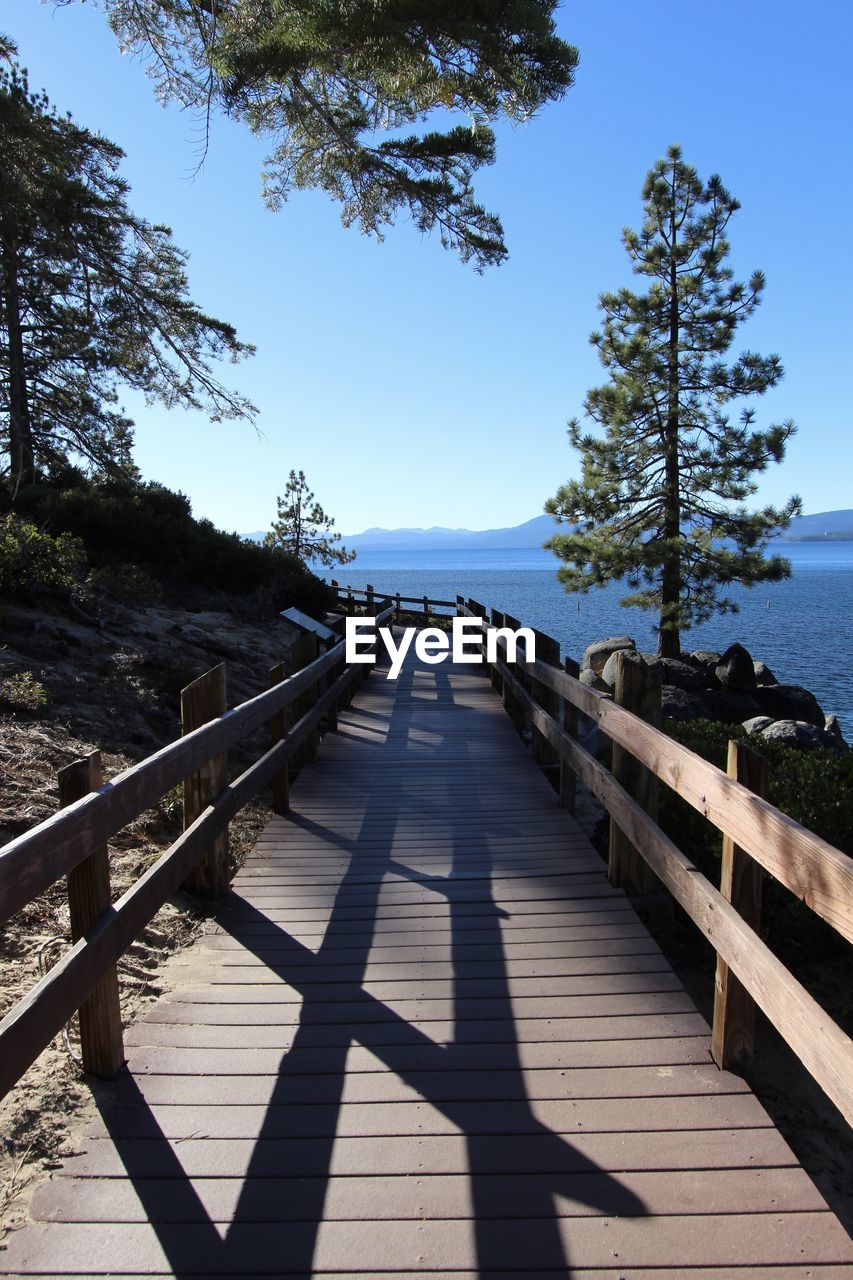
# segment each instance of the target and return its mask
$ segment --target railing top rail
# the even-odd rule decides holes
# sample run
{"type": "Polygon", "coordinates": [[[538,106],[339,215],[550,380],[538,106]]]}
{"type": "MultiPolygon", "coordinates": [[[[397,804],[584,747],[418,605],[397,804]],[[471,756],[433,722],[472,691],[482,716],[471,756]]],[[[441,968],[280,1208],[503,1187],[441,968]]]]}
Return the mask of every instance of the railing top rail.
{"type": "MultiPolygon", "coordinates": [[[[54,814],[0,848],[0,924],[88,856],[92,849],[101,845],[208,760],[249,735],[315,685],[322,676],[343,659],[343,641],[339,641],[324,654],[293,675],[163,748],[109,780],[101,787],[54,814]]],[[[387,608],[379,616],[379,620],[388,619],[393,611],[387,608]]]]}
{"type": "Polygon", "coordinates": [[[365,588],[337,586],[337,592],[338,598],[347,598],[352,595],[392,600],[396,602],[416,604],[422,607],[425,600],[432,606],[456,609],[457,601],[434,599],[428,596],[407,596],[390,593],[375,589],[369,591],[365,588]]]}
{"type": "MultiPolygon", "coordinates": [[[[531,662],[520,660],[525,671],[598,723],[604,734],[627,751],[735,843],[849,941],[853,941],[853,859],[790,817],[709,761],[613,701],[608,695],[597,693],[560,668],[538,660],[531,662]]],[[[465,605],[461,612],[470,617],[477,616],[465,605]]],[[[503,640],[497,644],[506,652],[503,640]]]]}

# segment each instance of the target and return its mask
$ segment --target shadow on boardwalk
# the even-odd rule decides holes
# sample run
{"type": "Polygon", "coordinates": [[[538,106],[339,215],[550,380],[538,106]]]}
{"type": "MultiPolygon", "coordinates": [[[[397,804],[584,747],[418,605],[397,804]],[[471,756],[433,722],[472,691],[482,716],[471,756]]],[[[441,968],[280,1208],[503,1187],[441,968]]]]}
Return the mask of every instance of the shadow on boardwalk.
{"type": "MultiPolygon", "coordinates": [[[[393,833],[406,804],[382,778],[382,752],[398,757],[409,741],[415,694],[411,667],[401,675],[385,733],[371,748],[365,810],[358,834],[350,840],[295,813],[293,822],[351,858],[337,891],[323,939],[316,954],[239,896],[229,897],[219,920],[237,943],[270,967],[303,996],[300,1020],[291,1047],[283,1056],[230,1224],[216,1226],[131,1077],[118,1090],[119,1107],[103,1106],[102,1116],[175,1276],[274,1273],[308,1277],[319,1268],[318,1247],[345,1084],[349,1046],[362,1045],[464,1136],[467,1152],[468,1196],[455,1215],[471,1219],[477,1275],[524,1268],[531,1274],[572,1275],[556,1213],[555,1196],[580,1199],[600,1215],[642,1216],[643,1201],[536,1118],[526,1091],[512,1006],[499,909],[491,892],[491,854],[454,842],[451,874],[429,876],[392,858],[393,833]],[[364,984],[385,873],[419,885],[448,906],[452,942],[454,1036],[450,1044],[438,1043],[365,989],[364,984]],[[480,1073],[470,1069],[471,1045],[484,1046],[476,1027],[486,989],[494,1043],[500,1044],[501,1074],[512,1113],[512,1132],[525,1135],[518,1168],[508,1177],[492,1173],[496,1130],[485,1126],[476,1084],[480,1073]],[[346,1006],[348,1018],[335,1024],[334,1044],[329,1045],[327,986],[317,980],[330,974],[340,948],[348,956],[335,987],[335,1006],[346,1006]],[[133,1103],[135,1138],[148,1138],[145,1177],[135,1171],[119,1116],[133,1103]],[[299,1081],[305,1081],[305,1050],[315,1050],[322,1044],[322,1072],[312,1076],[310,1117],[299,1103],[299,1081]],[[477,890],[477,962],[466,958],[473,877],[477,890]],[[280,1206],[270,1202],[270,1179],[293,1179],[293,1196],[280,1206]],[[455,1091],[436,1084],[458,1067],[465,1084],[455,1091]],[[168,1223],[164,1221],[161,1179],[169,1179],[168,1223]]],[[[487,825],[489,814],[473,789],[466,801],[466,816],[487,825]]],[[[436,671],[433,682],[438,700],[453,701],[452,685],[436,671]]],[[[394,1224],[398,1234],[414,1233],[418,1219],[394,1224]]],[[[377,1259],[368,1267],[353,1259],[353,1270],[383,1270],[377,1259]]],[[[240,1080],[229,1077],[222,1086],[237,1095],[240,1080]]],[[[437,816],[445,818],[440,798],[435,801],[437,816]]],[[[413,1241],[410,1267],[419,1266],[413,1241]]],[[[421,810],[430,797],[418,795],[421,810]]]]}

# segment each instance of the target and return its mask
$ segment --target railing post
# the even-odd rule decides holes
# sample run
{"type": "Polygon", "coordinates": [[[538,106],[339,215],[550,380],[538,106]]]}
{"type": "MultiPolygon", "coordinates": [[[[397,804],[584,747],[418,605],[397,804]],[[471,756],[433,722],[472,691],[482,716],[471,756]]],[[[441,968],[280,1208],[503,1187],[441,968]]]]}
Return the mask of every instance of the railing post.
{"type": "MultiPolygon", "coordinates": [[[[275,814],[286,814],[289,810],[289,762],[285,761],[272,780],[272,809],[275,814]]],[[[270,748],[286,737],[287,731],[288,711],[286,707],[271,717],[269,726],[270,738],[270,748]]],[[[267,687],[271,688],[280,683],[286,678],[286,669],[284,663],[278,663],[268,671],[267,687]]]]}
{"type": "MultiPolygon", "coordinates": [[[[576,812],[576,774],[567,760],[562,759],[560,763],[560,804],[572,814],[576,812]]],[[[576,740],[578,735],[578,710],[568,698],[562,698],[562,725],[567,734],[576,740]]],[[[566,657],[563,664],[565,672],[576,680],[579,676],[580,666],[574,659],[566,657]]]]}
{"type": "Polygon", "coordinates": [[[457,593],[456,598],[456,617],[464,617],[463,610],[465,603],[465,597],[457,593]]]}
{"type": "Polygon", "coordinates": [[[428,623],[430,615],[430,602],[429,597],[425,595],[423,598],[423,608],[425,620],[428,623]]]}
{"type": "MultiPolygon", "coordinates": [[[[328,731],[337,731],[338,725],[338,712],[339,706],[337,698],[330,704],[326,714],[328,731]]],[[[332,687],[341,673],[342,669],[340,663],[335,663],[329,671],[327,675],[325,684],[327,689],[332,687]]]]}
{"type": "MultiPolygon", "coordinates": [[[[496,665],[492,665],[490,672],[491,682],[496,691],[500,694],[504,702],[505,708],[507,705],[507,700],[505,692],[503,679],[496,665]]],[[[504,626],[504,613],[492,607],[490,615],[490,623],[492,628],[499,628],[504,626]]]]}
{"type": "MultiPolygon", "coordinates": [[[[181,695],[182,731],[184,735],[224,714],[226,710],[226,667],[223,663],[203,675],[183,689],[181,695]]],[[[183,826],[186,831],[223,789],[227,783],[226,756],[223,752],[209,760],[183,783],[183,826]]],[[[223,894],[229,886],[228,830],[215,838],[182,886],[194,896],[213,896],[223,894]]]]}
{"type": "MultiPolygon", "coordinates": [[[[713,1059],[721,1069],[738,1068],[742,1070],[749,1066],[754,1056],[755,1003],[725,962],[718,955],[717,959],[711,1051],[713,1059]]],[[[759,865],[728,836],[724,836],[722,848],[721,893],[735,908],[748,925],[758,933],[760,925],[763,872],[759,865]]],[[[744,744],[729,740],[727,769],[728,775],[765,799],[768,788],[768,764],[765,758],[744,744]]]]}
{"type": "Polygon", "coordinates": [[[368,614],[373,610],[374,602],[374,589],[372,584],[367,583],[365,592],[366,598],[366,606],[368,614]]]}
{"type": "MultiPolygon", "coordinates": [[[[312,763],[316,760],[319,750],[320,740],[319,723],[305,741],[301,754],[300,764],[312,763]]],[[[319,637],[312,632],[303,636],[305,658],[300,667],[307,667],[319,657],[319,637]]],[[[323,690],[319,682],[306,692],[304,712],[309,711],[319,699],[323,690]]]]}
{"type": "Polygon", "coordinates": [[[399,625],[401,618],[401,593],[397,592],[395,596],[395,611],[394,620],[399,625]]]}
{"type": "Polygon", "coordinates": [[[483,623],[482,640],[484,663],[482,670],[482,674],[489,678],[490,673],[488,665],[485,661],[486,651],[486,632],[485,630],[488,616],[485,606],[472,598],[467,599],[467,608],[473,616],[480,618],[483,623]]]}
{"type": "MultiPolygon", "coordinates": [[[[560,716],[560,698],[558,694],[534,678],[531,682],[532,686],[531,692],[536,703],[559,724],[560,716]]],[[[540,732],[533,727],[531,748],[533,760],[544,769],[557,766],[559,759],[555,751],[540,732]]],[[[560,644],[550,636],[534,629],[536,658],[556,668],[560,666],[560,644]]]]}
{"type": "MultiPolygon", "coordinates": [[[[639,656],[622,650],[616,656],[615,702],[656,727],[660,727],[661,679],[639,656]]],[[[608,875],[612,884],[636,895],[654,893],[660,890],[660,883],[646,862],[611,817],[608,875]]],[[[631,753],[614,743],[612,771],[614,777],[653,819],[657,819],[658,803],[658,786],[656,777],[637,761],[631,753]]]]}
{"type": "MultiPolygon", "coordinates": [[[[115,1078],[125,1061],[117,970],[112,964],[78,1010],[82,1063],[85,1072],[103,1078],[115,1078]]],[[[100,846],[67,874],[67,887],[72,941],[76,943],[90,931],[111,905],[108,846],[100,846]]],[[[60,806],[66,807],[101,786],[103,782],[100,753],[96,751],[85,758],[73,762],[59,771],[58,780],[60,806]]]]}
{"type": "MultiPolygon", "coordinates": [[[[526,725],[526,716],[525,707],[510,692],[505,685],[504,692],[504,704],[518,733],[523,736],[526,725]]],[[[506,665],[519,682],[524,686],[524,678],[522,666],[518,661],[510,663],[507,652],[506,665]]],[[[503,626],[517,632],[521,625],[519,620],[513,616],[505,613],[503,626]]]]}

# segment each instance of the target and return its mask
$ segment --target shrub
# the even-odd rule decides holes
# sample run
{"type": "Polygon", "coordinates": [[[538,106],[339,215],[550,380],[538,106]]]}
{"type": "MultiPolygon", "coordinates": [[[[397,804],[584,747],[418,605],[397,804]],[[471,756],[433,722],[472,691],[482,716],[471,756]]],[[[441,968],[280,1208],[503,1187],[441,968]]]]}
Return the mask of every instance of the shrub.
{"type": "Polygon", "coordinates": [[[85,562],[82,546],[78,539],[64,532],[55,537],[42,531],[33,524],[12,514],[0,515],[0,590],[11,598],[30,600],[47,595],[68,595],[85,562]]]}
{"type": "Polygon", "coordinates": [[[292,604],[317,613],[334,606],[332,591],[293,556],[216,528],[210,520],[193,518],[189,498],[152,481],[144,484],[117,480],[82,482],[76,476],[74,483],[62,488],[40,483],[18,494],[15,510],[56,532],[68,532],[80,539],[95,570],[123,570],[127,565],[175,589],[197,587],[248,596],[259,592],[267,607],[281,609],[292,604]]]}
{"type": "Polygon", "coordinates": [[[44,685],[36,679],[30,671],[23,671],[0,679],[0,706],[15,712],[25,712],[36,715],[47,707],[48,696],[44,685]]]}

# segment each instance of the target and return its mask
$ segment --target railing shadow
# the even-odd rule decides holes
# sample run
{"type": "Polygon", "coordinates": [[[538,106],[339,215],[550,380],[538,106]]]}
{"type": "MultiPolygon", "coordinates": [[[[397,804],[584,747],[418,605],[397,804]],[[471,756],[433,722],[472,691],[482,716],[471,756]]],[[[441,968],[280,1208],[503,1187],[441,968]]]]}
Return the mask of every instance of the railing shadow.
{"type": "MultiPolygon", "coordinates": [[[[488,851],[473,859],[471,846],[451,837],[452,860],[449,875],[425,877],[394,855],[394,830],[406,809],[381,782],[381,764],[371,747],[370,763],[379,785],[366,782],[367,800],[358,835],[350,842],[350,864],[337,890],[317,953],[242,898],[232,896],[219,921],[232,938],[301,994],[302,1005],[291,1047],[284,1053],[243,1179],[237,1203],[224,1235],[213,1221],[138,1087],[129,1079],[118,1095],[138,1112],[132,1132],[149,1139],[142,1175],[121,1119],[126,1108],[105,1107],[101,1114],[175,1276],[251,1274],[279,1267],[282,1274],[310,1277],[315,1268],[343,1103],[347,1054],[354,1044],[365,1048],[464,1136],[477,1274],[524,1268],[531,1274],[550,1271],[571,1277],[570,1261],[554,1198],[560,1194],[580,1201],[601,1215],[641,1216],[644,1202],[565,1138],[541,1122],[528,1095],[515,1022],[500,921],[507,915],[494,900],[488,851]],[[409,878],[447,907],[451,937],[453,1038],[450,1044],[439,1043],[365,988],[366,970],[375,938],[384,874],[409,878]],[[505,1178],[494,1176],[501,1101],[493,1104],[487,1121],[476,1092],[479,1071],[471,1068],[473,1046],[484,1047],[478,1026],[486,1015],[490,1042],[500,1046],[501,1072],[512,1113],[512,1133],[522,1135],[530,1150],[517,1156],[518,1167],[497,1169],[507,1175],[537,1174],[525,1182],[517,1231],[507,1230],[513,1214],[505,1178]],[[341,948],[346,950],[346,975],[335,988],[334,1007],[347,1010],[329,1036],[328,983],[320,983],[341,948]],[[477,895],[477,961],[466,958],[473,864],[483,875],[477,895]],[[298,1220],[292,1206],[271,1207],[268,1179],[291,1179],[298,1194],[298,1220]],[[322,1045],[323,1072],[311,1074],[311,1115],[299,1101],[305,1076],[305,1051],[322,1045]],[[169,1222],[163,1220],[163,1196],[156,1179],[170,1179],[169,1222]],[[371,880],[361,879],[360,850],[370,863],[371,880]],[[310,1139],[311,1160],[307,1172],[304,1159],[306,1134],[310,1139]],[[270,1163],[270,1140],[278,1158],[273,1172],[270,1163]],[[455,1087],[447,1087],[447,1073],[456,1071],[455,1087]],[[357,895],[358,914],[350,914],[357,895]]],[[[412,664],[399,677],[382,748],[397,756],[413,725],[412,664]]],[[[446,675],[433,668],[437,701],[453,701],[453,686],[446,675]]],[[[489,825],[489,815],[473,791],[467,798],[466,816],[489,825]]]]}

